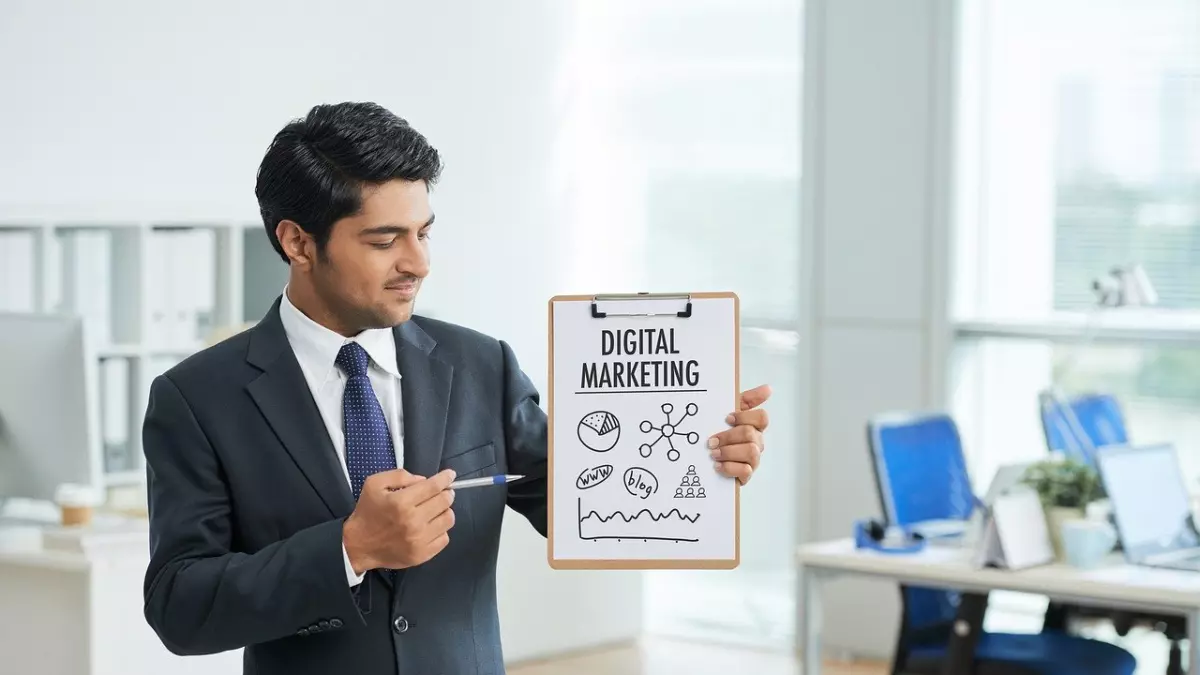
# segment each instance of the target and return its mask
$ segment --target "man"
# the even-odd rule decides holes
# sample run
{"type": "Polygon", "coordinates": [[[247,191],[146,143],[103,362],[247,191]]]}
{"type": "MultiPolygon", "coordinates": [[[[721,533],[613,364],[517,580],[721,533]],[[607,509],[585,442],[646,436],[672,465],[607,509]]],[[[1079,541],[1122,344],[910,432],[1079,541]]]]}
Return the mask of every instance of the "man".
{"type": "MultiPolygon", "coordinates": [[[[413,315],[414,301],[429,270],[428,241],[434,219],[427,194],[442,170],[438,153],[404,121],[374,104],[319,105],[277,134],[260,166],[256,191],[266,232],[291,271],[284,291],[258,325],[194,355],[153,381],[143,431],[150,499],[151,559],[145,581],[145,616],[164,644],[177,654],[203,654],[245,647],[245,673],[455,674],[504,672],[496,603],[496,556],[504,509],[514,508],[545,536],[547,515],[547,421],[535,390],[506,343],[459,326],[413,315]],[[524,474],[527,482],[452,492],[452,479],[505,473],[524,474]]],[[[767,388],[748,391],[713,453],[725,473],[746,482],[759,463],[767,388]]]]}

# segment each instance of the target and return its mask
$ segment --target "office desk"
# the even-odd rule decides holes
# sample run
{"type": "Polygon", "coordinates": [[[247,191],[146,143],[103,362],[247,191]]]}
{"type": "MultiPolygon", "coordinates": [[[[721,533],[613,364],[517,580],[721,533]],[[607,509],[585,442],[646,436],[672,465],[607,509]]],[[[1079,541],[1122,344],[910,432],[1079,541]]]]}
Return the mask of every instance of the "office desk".
{"type": "Polygon", "coordinates": [[[143,523],[103,531],[15,526],[0,521],[0,615],[6,618],[0,633],[0,673],[15,675],[236,675],[242,672],[240,651],[200,657],[178,657],[166,650],[145,621],[142,610],[142,583],[148,561],[148,534],[143,523]]]}
{"type": "Polygon", "coordinates": [[[972,550],[949,546],[929,546],[916,554],[892,554],[856,549],[852,539],[806,544],[799,548],[797,557],[802,577],[802,607],[801,630],[806,675],[820,674],[821,638],[820,584],[830,579],[850,575],[892,580],[902,584],[968,592],[1011,591],[1042,595],[1064,603],[1177,614],[1187,617],[1189,633],[1189,674],[1200,675],[1200,573],[1156,569],[1133,566],[1114,556],[1109,564],[1095,570],[1079,570],[1064,564],[1054,564],[1018,571],[975,568],[971,562],[972,550]]]}

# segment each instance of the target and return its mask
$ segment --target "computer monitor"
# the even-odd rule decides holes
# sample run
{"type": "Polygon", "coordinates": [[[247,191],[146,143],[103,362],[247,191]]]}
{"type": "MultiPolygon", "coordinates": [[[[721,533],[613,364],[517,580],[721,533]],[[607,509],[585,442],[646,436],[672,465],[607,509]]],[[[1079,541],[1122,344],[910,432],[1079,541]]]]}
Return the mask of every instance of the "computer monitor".
{"type": "Polygon", "coordinates": [[[52,500],[59,484],[69,483],[101,488],[103,477],[98,410],[97,364],[81,317],[68,315],[0,312],[0,503],[7,499],[52,500]]]}
{"type": "Polygon", "coordinates": [[[1110,502],[1122,546],[1130,562],[1139,562],[1152,555],[1200,545],[1200,539],[1193,522],[1190,496],[1186,488],[1174,446],[1166,443],[1144,446],[1110,446],[1097,451],[1096,457],[1102,481],[1110,502]]]}

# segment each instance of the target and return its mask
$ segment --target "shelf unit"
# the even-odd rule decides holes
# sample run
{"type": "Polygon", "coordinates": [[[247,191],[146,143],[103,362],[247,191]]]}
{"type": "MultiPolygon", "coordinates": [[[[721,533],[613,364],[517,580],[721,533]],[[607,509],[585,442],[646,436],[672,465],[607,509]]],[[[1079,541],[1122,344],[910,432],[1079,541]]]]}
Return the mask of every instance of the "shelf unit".
{"type": "Polygon", "coordinates": [[[258,320],[286,282],[287,268],[271,247],[259,222],[252,218],[228,219],[31,218],[0,213],[0,310],[82,314],[96,356],[103,470],[107,488],[142,485],[146,477],[141,445],[141,428],[151,382],[158,375],[212,341],[213,336],[258,320]]]}

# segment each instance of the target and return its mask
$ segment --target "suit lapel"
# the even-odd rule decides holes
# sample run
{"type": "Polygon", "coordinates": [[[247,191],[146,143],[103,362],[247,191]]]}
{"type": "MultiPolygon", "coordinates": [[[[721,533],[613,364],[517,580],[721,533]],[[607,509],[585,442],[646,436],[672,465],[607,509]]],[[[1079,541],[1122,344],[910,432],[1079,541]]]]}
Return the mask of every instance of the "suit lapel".
{"type": "Polygon", "coordinates": [[[264,371],[247,385],[248,392],[288,453],[336,519],[348,516],[354,509],[353,498],[334,448],[298,362],[287,340],[279,314],[279,299],[260,323],[253,330],[247,356],[247,361],[264,371]]]}
{"type": "Polygon", "coordinates": [[[435,341],[410,319],[393,330],[396,340],[398,366],[401,376],[404,441],[404,466],[411,474],[428,477],[436,473],[441,462],[453,373],[453,367],[432,355],[435,341]]]}

